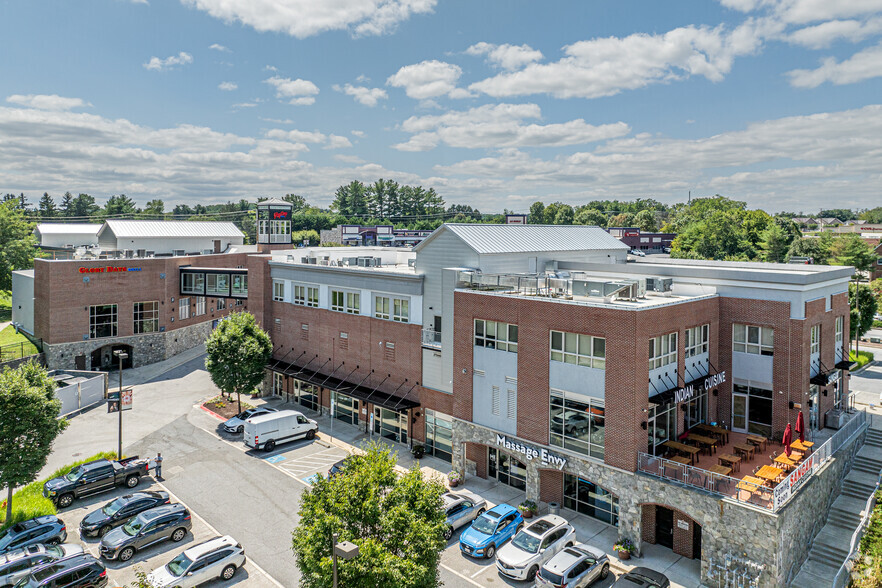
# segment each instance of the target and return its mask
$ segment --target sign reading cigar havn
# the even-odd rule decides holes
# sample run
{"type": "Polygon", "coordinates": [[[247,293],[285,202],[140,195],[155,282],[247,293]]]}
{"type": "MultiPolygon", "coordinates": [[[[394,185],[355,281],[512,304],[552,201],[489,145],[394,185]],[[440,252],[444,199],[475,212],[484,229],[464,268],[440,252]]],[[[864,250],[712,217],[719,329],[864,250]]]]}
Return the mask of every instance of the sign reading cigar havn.
{"type": "Polygon", "coordinates": [[[716,386],[726,382],[726,372],[724,371],[717,374],[707,376],[699,380],[696,380],[687,385],[676,390],[674,394],[675,401],[679,403],[691,400],[695,396],[697,392],[707,391],[716,386]]]}
{"type": "Polygon", "coordinates": [[[107,267],[81,267],[78,269],[79,273],[104,273],[127,272],[137,272],[142,271],[142,267],[105,266],[107,267]]]}

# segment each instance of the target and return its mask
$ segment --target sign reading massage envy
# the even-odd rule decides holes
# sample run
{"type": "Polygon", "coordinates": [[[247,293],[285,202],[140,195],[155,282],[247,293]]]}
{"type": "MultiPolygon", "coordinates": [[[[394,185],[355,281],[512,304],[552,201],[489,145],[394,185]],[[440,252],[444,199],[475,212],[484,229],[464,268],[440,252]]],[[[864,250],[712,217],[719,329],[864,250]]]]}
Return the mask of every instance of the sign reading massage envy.
{"type": "Polygon", "coordinates": [[[543,448],[539,449],[524,445],[518,442],[508,440],[507,437],[497,434],[497,445],[513,452],[520,453],[529,461],[535,458],[540,458],[543,465],[549,465],[561,469],[566,465],[567,459],[550,453],[543,448]]]}

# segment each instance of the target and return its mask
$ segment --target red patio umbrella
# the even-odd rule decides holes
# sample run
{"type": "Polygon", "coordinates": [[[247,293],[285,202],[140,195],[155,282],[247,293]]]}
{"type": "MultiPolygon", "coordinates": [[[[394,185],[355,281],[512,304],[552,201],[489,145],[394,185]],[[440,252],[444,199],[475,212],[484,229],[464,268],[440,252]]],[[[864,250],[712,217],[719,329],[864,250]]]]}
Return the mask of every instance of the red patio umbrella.
{"type": "Polygon", "coordinates": [[[792,426],[788,423],[785,429],[782,442],[784,446],[785,454],[789,457],[791,453],[790,445],[792,441],[792,426]]]}
{"type": "Polygon", "coordinates": [[[799,436],[799,441],[802,442],[804,441],[804,422],[803,413],[800,411],[798,414],[795,427],[795,431],[799,436]]]}

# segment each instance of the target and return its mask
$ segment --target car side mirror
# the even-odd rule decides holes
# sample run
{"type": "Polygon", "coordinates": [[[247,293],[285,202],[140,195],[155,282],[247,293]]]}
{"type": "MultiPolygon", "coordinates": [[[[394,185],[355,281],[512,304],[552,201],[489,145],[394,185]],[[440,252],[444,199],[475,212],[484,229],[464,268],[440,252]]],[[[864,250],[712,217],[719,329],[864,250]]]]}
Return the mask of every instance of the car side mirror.
{"type": "Polygon", "coordinates": [[[193,572],[192,571],[188,571],[186,574],[186,576],[192,576],[193,574],[193,572]]]}

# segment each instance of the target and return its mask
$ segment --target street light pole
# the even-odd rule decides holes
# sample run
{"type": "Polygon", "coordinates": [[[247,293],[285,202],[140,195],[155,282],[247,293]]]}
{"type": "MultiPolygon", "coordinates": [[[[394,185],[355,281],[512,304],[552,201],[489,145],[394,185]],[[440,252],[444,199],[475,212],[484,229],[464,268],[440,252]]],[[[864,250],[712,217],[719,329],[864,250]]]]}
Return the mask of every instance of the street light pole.
{"type": "Polygon", "coordinates": [[[334,532],[332,536],[333,537],[332,544],[333,573],[333,588],[338,588],[337,569],[337,547],[338,533],[334,532]]]}
{"type": "Polygon", "coordinates": [[[345,560],[353,559],[359,555],[359,547],[355,544],[348,541],[344,541],[338,544],[337,541],[338,537],[338,533],[332,533],[332,548],[333,570],[333,588],[338,588],[337,573],[337,559],[338,555],[345,560]]]}
{"type": "Polygon", "coordinates": [[[118,350],[113,353],[119,358],[119,392],[117,408],[118,410],[118,460],[123,459],[122,452],[122,402],[123,380],[123,360],[127,358],[128,354],[121,350],[118,350]]]}

